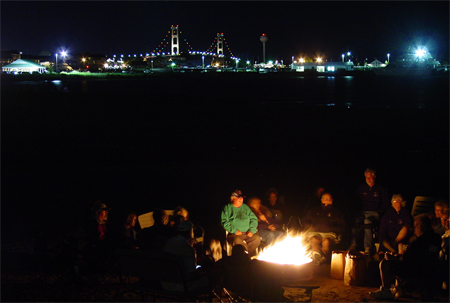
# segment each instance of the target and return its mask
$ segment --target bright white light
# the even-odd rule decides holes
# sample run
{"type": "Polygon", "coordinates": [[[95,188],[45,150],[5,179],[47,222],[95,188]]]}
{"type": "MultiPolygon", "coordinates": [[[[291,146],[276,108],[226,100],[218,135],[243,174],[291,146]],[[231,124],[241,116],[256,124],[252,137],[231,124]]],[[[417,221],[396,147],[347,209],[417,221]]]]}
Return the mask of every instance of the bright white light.
{"type": "Polygon", "coordinates": [[[317,57],[317,62],[319,62],[319,64],[322,60],[323,59],[319,57],[318,59],[317,57]]]}
{"type": "Polygon", "coordinates": [[[304,58],[300,58],[300,62],[303,63],[305,62],[304,58]]]}
{"type": "Polygon", "coordinates": [[[426,51],[422,49],[418,49],[416,52],[416,55],[419,57],[423,57],[426,53],[426,51]]]}
{"type": "Polygon", "coordinates": [[[64,58],[65,57],[67,56],[67,52],[66,51],[62,51],[61,54],[64,58]]]}

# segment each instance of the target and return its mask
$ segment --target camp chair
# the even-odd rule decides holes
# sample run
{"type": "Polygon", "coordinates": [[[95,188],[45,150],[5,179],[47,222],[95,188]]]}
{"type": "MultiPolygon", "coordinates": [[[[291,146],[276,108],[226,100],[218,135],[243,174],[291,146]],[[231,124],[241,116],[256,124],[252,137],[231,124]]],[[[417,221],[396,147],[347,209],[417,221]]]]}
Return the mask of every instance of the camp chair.
{"type": "Polygon", "coordinates": [[[213,288],[208,282],[206,277],[198,278],[191,278],[187,270],[181,257],[165,253],[157,253],[149,251],[137,250],[117,249],[115,253],[119,268],[119,277],[120,283],[119,288],[116,294],[116,299],[122,296],[126,292],[131,292],[140,293],[142,301],[147,301],[148,294],[152,294],[154,302],[157,296],[165,297],[169,297],[177,300],[194,301],[198,298],[206,296],[209,302],[212,300],[213,288]]]}
{"type": "MultiPolygon", "coordinates": [[[[145,213],[139,216],[138,217],[139,224],[141,228],[142,229],[153,226],[154,225],[153,212],[147,212],[149,213],[145,213]]],[[[167,215],[172,216],[173,214],[173,210],[166,210],[167,215]]]]}
{"type": "Polygon", "coordinates": [[[437,200],[436,198],[432,197],[416,196],[414,200],[414,201],[411,214],[413,218],[418,215],[425,213],[427,213],[434,210],[434,204],[437,200]]]}

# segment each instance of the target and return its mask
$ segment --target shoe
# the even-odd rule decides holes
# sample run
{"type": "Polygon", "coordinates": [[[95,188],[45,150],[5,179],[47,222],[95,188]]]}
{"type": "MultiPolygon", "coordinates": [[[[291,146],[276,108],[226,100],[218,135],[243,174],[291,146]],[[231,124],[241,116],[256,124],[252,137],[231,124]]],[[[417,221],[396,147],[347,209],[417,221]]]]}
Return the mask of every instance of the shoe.
{"type": "Polygon", "coordinates": [[[364,254],[366,255],[370,255],[370,247],[366,247],[365,250],[364,254]]]}
{"type": "Polygon", "coordinates": [[[383,289],[382,285],[380,288],[380,290],[372,292],[369,292],[370,296],[377,299],[393,299],[394,297],[394,296],[391,291],[392,290],[387,289],[383,289]]]}

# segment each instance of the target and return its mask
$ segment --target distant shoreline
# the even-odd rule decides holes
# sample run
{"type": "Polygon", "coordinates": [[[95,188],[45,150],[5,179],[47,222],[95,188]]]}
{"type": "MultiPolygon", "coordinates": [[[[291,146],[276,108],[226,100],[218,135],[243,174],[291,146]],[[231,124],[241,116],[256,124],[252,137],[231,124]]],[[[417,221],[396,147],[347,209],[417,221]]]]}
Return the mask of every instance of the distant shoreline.
{"type": "Polygon", "coordinates": [[[206,72],[201,72],[202,70],[189,69],[187,70],[165,71],[158,71],[151,73],[62,73],[58,74],[54,73],[42,74],[35,73],[31,74],[26,73],[20,74],[9,74],[3,73],[1,76],[1,82],[30,81],[59,80],[71,80],[118,79],[146,79],[166,77],[177,77],[196,76],[200,77],[213,76],[235,76],[251,78],[260,76],[269,77],[294,76],[305,76],[309,77],[332,76],[375,76],[372,70],[362,71],[341,71],[326,73],[322,73],[306,71],[307,72],[286,71],[252,72],[224,70],[219,72],[215,70],[206,70],[206,72]]]}

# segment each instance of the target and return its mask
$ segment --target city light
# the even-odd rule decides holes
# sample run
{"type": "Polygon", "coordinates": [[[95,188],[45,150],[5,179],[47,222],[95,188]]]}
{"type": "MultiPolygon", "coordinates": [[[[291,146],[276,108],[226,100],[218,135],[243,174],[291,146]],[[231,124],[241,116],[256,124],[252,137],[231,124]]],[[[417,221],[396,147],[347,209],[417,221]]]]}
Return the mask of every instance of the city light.
{"type": "Polygon", "coordinates": [[[300,58],[300,62],[303,63],[305,62],[304,58],[300,58]]]}
{"type": "Polygon", "coordinates": [[[319,57],[318,59],[317,57],[317,61],[319,64],[322,60],[323,59],[319,57]]]}
{"type": "Polygon", "coordinates": [[[427,52],[423,49],[419,49],[416,51],[416,55],[420,58],[423,57],[426,53],[427,52]]]}

